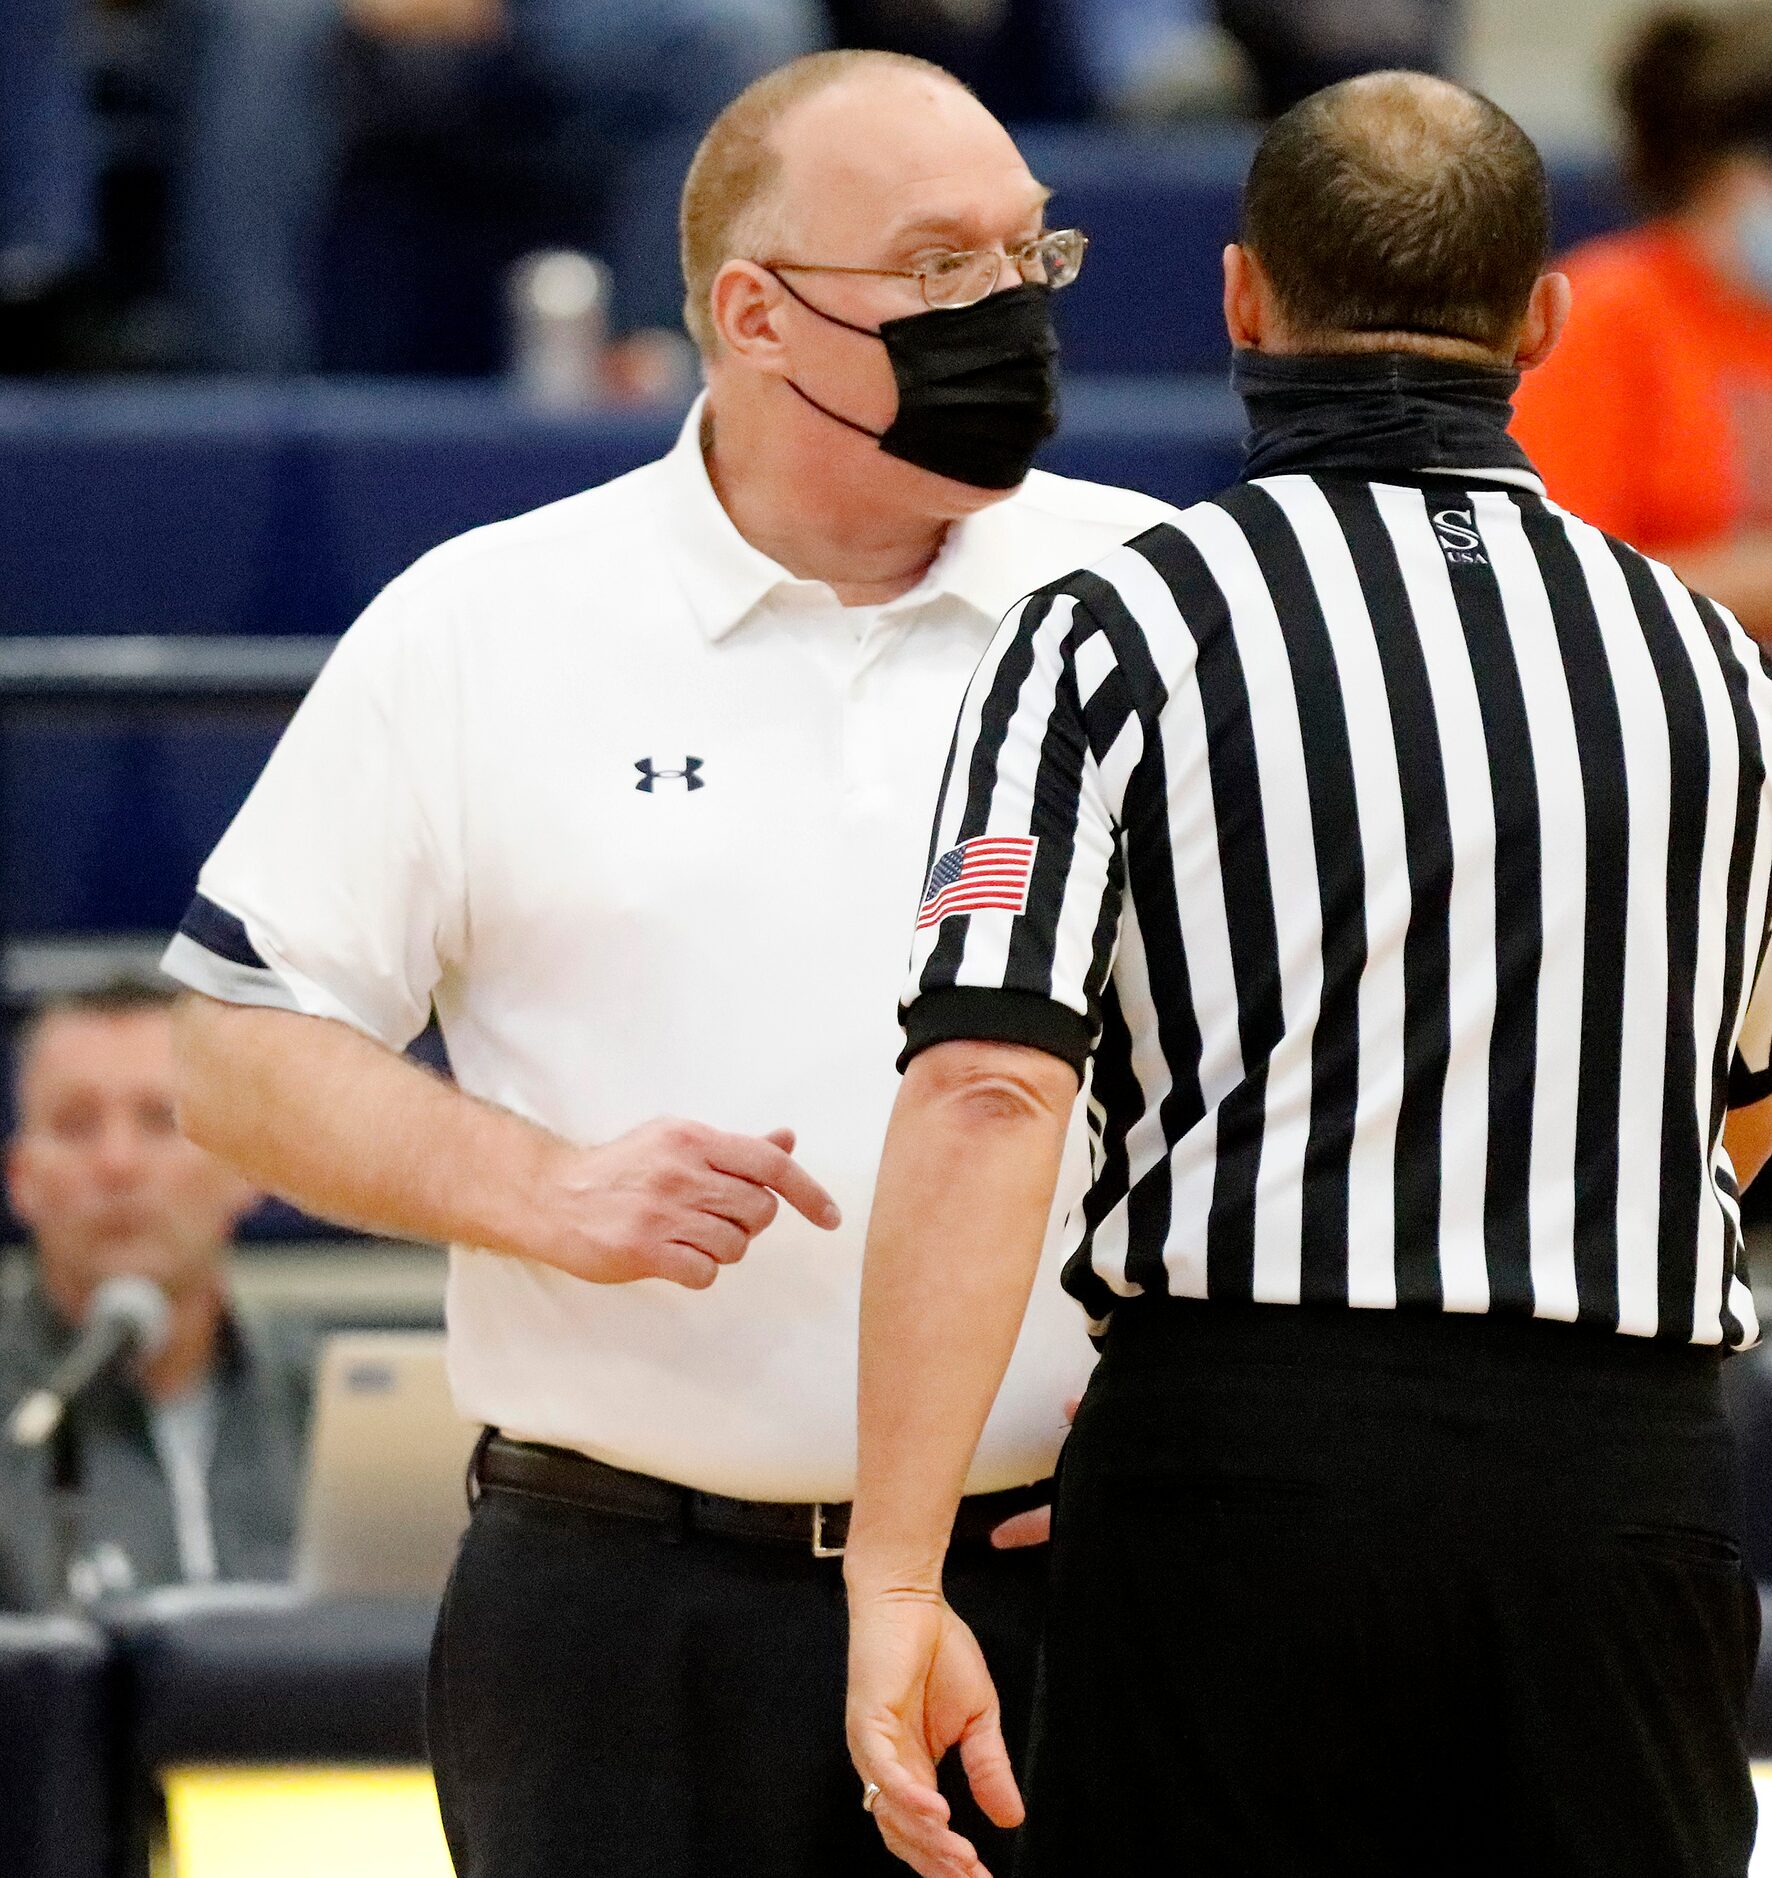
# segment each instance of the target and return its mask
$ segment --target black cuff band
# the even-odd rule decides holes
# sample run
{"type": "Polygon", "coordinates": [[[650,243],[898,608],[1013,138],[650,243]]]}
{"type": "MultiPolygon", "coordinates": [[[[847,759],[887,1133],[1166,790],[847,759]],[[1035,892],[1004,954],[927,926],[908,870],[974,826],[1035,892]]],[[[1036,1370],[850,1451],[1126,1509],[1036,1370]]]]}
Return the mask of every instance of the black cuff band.
{"type": "Polygon", "coordinates": [[[1068,1062],[1081,1079],[1093,1042],[1088,1023],[1072,1008],[1033,991],[949,986],[923,994],[900,1012],[908,1041],[897,1063],[901,1073],[920,1052],[936,1043],[958,1040],[1008,1042],[1039,1049],[1068,1062]]]}

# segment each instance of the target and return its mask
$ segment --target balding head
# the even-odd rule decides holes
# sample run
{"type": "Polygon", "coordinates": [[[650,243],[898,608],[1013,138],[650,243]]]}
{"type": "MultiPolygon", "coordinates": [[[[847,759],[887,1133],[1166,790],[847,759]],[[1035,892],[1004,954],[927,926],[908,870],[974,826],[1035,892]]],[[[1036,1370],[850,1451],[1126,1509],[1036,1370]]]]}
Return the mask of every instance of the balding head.
{"type": "MultiPolygon", "coordinates": [[[[1007,493],[993,478],[1014,464],[994,457],[989,475],[965,473],[977,460],[927,467],[927,454],[886,448],[885,439],[904,411],[888,327],[926,315],[956,319],[931,303],[925,281],[944,268],[964,267],[974,303],[1023,285],[1047,200],[1006,130],[957,79],[926,62],[877,53],[837,53],[797,61],[741,95],[711,129],[687,179],[683,218],[688,323],[705,355],[708,392],[703,436],[711,473],[729,512],[745,508],[747,490],[786,479],[798,514],[814,494],[846,531],[897,517],[916,532],[944,526],[1007,493]]],[[[1047,354],[1018,360],[1038,377],[1048,403],[1047,354]]],[[[969,420],[959,410],[943,412],[951,430],[969,420]]]]}
{"type": "Polygon", "coordinates": [[[1445,81],[1413,73],[1385,72],[1351,80],[1306,98],[1271,125],[1256,154],[1245,190],[1243,244],[1260,263],[1293,330],[1332,349],[1376,336],[1430,336],[1491,349],[1504,348],[1518,330],[1547,257],[1550,233],[1548,187],[1538,150],[1515,122],[1487,99],[1445,81]]]}
{"type": "Polygon", "coordinates": [[[709,130],[691,164],[682,199],[680,224],[686,324],[706,356],[718,347],[708,302],[721,265],[734,258],[760,260],[803,248],[824,260],[874,259],[845,249],[886,229],[900,208],[920,209],[930,181],[947,176],[958,216],[1006,173],[1024,196],[1038,196],[1008,134],[955,77],[927,61],[880,51],[842,51],[805,56],[756,82],[729,105],[709,130]]]}

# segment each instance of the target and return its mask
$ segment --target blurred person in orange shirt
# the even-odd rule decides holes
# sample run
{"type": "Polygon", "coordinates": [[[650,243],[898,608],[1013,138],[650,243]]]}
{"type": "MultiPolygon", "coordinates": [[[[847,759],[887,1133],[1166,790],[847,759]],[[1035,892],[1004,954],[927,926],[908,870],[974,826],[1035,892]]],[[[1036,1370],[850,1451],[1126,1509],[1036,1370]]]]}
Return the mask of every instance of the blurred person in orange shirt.
{"type": "Polygon", "coordinates": [[[1617,95],[1626,120],[1630,180],[1655,215],[1639,228],[1584,244],[1564,264],[1575,290],[1572,318],[1555,359],[1521,384],[1513,431],[1541,470],[1552,498],[1674,568],[1688,582],[1727,604],[1763,644],[1772,645],[1772,4],[1755,1],[1719,9],[1660,10],[1640,25],[1621,66],[1617,95]]]}

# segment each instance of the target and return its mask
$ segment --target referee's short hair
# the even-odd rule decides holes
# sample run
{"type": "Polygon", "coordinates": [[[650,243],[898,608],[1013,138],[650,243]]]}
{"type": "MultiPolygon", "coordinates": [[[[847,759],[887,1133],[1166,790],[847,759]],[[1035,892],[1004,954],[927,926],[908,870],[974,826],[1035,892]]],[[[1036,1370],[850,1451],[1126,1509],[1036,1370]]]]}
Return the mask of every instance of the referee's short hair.
{"type": "Polygon", "coordinates": [[[1260,143],[1244,190],[1243,243],[1261,263],[1289,320],[1307,340],[1366,333],[1416,333],[1500,347],[1516,332],[1550,249],[1550,197],[1542,159],[1526,132],[1490,100],[1446,81],[1406,72],[1382,72],[1340,83],[1303,100],[1275,121],[1260,143]]]}

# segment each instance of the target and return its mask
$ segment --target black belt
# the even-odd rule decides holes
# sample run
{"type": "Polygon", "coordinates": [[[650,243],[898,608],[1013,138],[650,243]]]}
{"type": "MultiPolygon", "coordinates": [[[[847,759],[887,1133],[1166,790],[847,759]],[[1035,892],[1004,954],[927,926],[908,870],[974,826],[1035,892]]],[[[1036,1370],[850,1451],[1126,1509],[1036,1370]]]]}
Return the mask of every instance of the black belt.
{"type": "MultiPolygon", "coordinates": [[[[477,1446],[469,1477],[475,1491],[493,1490],[549,1499],[606,1514],[646,1521],[675,1531],[683,1538],[694,1532],[747,1541],[808,1547],[815,1557],[840,1557],[847,1540],[850,1504],[753,1501],[704,1492],[654,1477],[618,1469],[572,1451],[517,1441],[489,1429],[477,1446]]],[[[1048,1479],[1029,1486],[963,1498],[956,1516],[952,1542],[957,1546],[987,1542],[992,1529],[1015,1514],[1050,1503],[1052,1483],[1048,1479]]]]}

